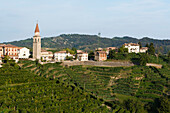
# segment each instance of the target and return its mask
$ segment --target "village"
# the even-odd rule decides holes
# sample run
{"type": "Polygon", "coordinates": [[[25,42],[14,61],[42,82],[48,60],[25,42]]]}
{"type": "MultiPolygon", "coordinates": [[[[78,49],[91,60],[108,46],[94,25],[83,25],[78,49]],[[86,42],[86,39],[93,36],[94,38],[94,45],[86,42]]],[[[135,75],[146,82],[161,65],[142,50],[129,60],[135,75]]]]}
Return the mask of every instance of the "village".
{"type": "MultiPolygon", "coordinates": [[[[112,50],[118,52],[118,48],[116,47],[98,48],[95,49],[94,55],[94,59],[90,59],[88,56],[88,53],[81,50],[76,50],[75,54],[71,54],[70,52],[66,50],[58,51],[54,53],[52,52],[41,48],[41,40],[39,27],[37,22],[35,30],[35,34],[33,38],[33,52],[31,52],[29,51],[31,50],[26,47],[18,47],[14,45],[8,44],[0,44],[0,64],[2,64],[4,59],[7,58],[16,62],[16,63],[20,60],[24,59],[27,60],[31,60],[36,61],[34,60],[39,60],[39,62],[43,62],[50,63],[67,61],[86,61],[90,60],[99,61],[103,61],[107,60],[109,53],[112,50]]],[[[121,46],[128,49],[128,53],[146,53],[148,49],[147,47],[141,47],[140,49],[140,45],[137,43],[126,43],[121,46]]]]}

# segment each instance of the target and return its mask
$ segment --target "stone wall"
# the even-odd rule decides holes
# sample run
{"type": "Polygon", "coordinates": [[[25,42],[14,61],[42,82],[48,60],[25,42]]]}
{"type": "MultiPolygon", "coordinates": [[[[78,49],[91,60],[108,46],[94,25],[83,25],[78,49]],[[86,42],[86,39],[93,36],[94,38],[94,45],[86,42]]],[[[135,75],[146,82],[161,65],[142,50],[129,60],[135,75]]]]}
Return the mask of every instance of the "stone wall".
{"type": "Polygon", "coordinates": [[[109,62],[108,60],[108,62],[98,61],[65,61],[61,64],[64,66],[71,66],[80,65],[84,65],[99,66],[114,67],[120,67],[124,66],[125,67],[134,66],[134,64],[130,62],[126,61],[121,62],[119,61],[113,61],[109,62]]]}
{"type": "Polygon", "coordinates": [[[152,66],[158,68],[162,68],[162,65],[160,64],[148,63],[147,62],[146,66],[152,66]]]}

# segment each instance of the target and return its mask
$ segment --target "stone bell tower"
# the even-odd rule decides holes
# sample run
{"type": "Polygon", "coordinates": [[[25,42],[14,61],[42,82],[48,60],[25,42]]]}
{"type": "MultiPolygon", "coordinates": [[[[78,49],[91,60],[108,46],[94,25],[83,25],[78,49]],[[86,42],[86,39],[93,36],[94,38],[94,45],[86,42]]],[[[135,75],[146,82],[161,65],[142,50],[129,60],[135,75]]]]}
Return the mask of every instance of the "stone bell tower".
{"type": "Polygon", "coordinates": [[[33,59],[39,59],[40,61],[41,57],[41,40],[39,28],[38,24],[37,22],[35,30],[35,34],[33,38],[33,59]]]}

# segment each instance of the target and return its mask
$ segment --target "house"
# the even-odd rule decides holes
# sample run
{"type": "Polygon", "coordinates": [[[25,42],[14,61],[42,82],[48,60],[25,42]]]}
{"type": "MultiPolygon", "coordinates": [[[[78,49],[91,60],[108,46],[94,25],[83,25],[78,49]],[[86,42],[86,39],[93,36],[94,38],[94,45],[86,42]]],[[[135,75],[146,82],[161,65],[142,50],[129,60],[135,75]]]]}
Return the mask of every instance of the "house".
{"type": "Polygon", "coordinates": [[[80,52],[78,53],[77,54],[77,59],[80,61],[88,61],[88,53],[86,52],[80,52]]]}
{"type": "Polygon", "coordinates": [[[99,51],[95,52],[95,60],[99,61],[103,61],[107,60],[107,55],[106,51],[99,51]]]}
{"type": "Polygon", "coordinates": [[[148,49],[148,47],[144,47],[140,48],[140,53],[146,53],[148,49]]]}
{"type": "Polygon", "coordinates": [[[19,59],[28,59],[30,55],[30,50],[29,49],[25,47],[21,47],[19,50],[18,55],[19,59]]]}
{"type": "Polygon", "coordinates": [[[115,47],[107,47],[106,50],[107,56],[109,53],[109,51],[113,50],[117,50],[119,48],[115,47]]]}
{"type": "Polygon", "coordinates": [[[54,60],[57,61],[62,61],[66,60],[67,55],[68,57],[72,57],[74,56],[69,53],[70,52],[62,51],[57,51],[59,52],[55,52],[54,55],[54,60]]]}
{"type": "Polygon", "coordinates": [[[22,47],[18,47],[14,45],[8,44],[0,44],[0,53],[2,58],[6,55],[10,57],[10,59],[15,60],[17,63],[20,57],[21,58],[29,58],[29,54],[30,56],[29,51],[27,48],[22,47]]]}
{"type": "Polygon", "coordinates": [[[103,48],[97,48],[94,50],[99,51],[103,51],[103,48]]]}
{"type": "Polygon", "coordinates": [[[128,53],[139,53],[140,51],[140,45],[135,43],[125,43],[124,46],[126,48],[128,48],[128,53]]]}
{"type": "Polygon", "coordinates": [[[47,51],[42,49],[41,52],[41,57],[43,61],[51,61],[53,58],[53,53],[51,51],[47,51]]]}
{"type": "Polygon", "coordinates": [[[81,50],[77,50],[77,54],[78,53],[84,52],[81,50]]]}

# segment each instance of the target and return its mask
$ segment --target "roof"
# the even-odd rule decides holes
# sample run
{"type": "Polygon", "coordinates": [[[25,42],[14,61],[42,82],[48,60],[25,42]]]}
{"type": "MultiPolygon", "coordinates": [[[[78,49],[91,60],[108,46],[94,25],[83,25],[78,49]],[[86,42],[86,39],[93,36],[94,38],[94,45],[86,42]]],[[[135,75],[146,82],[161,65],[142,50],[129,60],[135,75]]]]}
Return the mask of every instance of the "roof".
{"type": "Polygon", "coordinates": [[[106,54],[106,51],[97,51],[97,53],[102,54],[106,54]]]}
{"type": "Polygon", "coordinates": [[[57,53],[66,53],[66,51],[57,51],[59,52],[54,52],[57,53]]]}
{"type": "Polygon", "coordinates": [[[139,46],[139,44],[137,43],[126,43],[123,45],[127,46],[129,45],[132,46],[139,46]]]}
{"type": "Polygon", "coordinates": [[[108,47],[106,48],[107,50],[112,49],[113,50],[118,48],[116,47],[108,47]]]}
{"type": "Polygon", "coordinates": [[[36,32],[40,32],[39,29],[38,22],[36,25],[35,32],[36,34],[36,32]]]}
{"type": "Polygon", "coordinates": [[[0,44],[0,47],[17,47],[17,46],[9,44],[0,44]]]}
{"type": "Polygon", "coordinates": [[[148,50],[148,47],[143,47],[139,49],[145,50],[148,50]]]}
{"type": "Polygon", "coordinates": [[[77,54],[78,53],[84,52],[81,50],[77,50],[77,54]]]}
{"type": "Polygon", "coordinates": [[[78,52],[80,53],[76,53],[79,54],[89,54],[86,52],[78,52]]]}
{"type": "Polygon", "coordinates": [[[97,48],[94,50],[103,50],[103,48],[97,48]]]}

